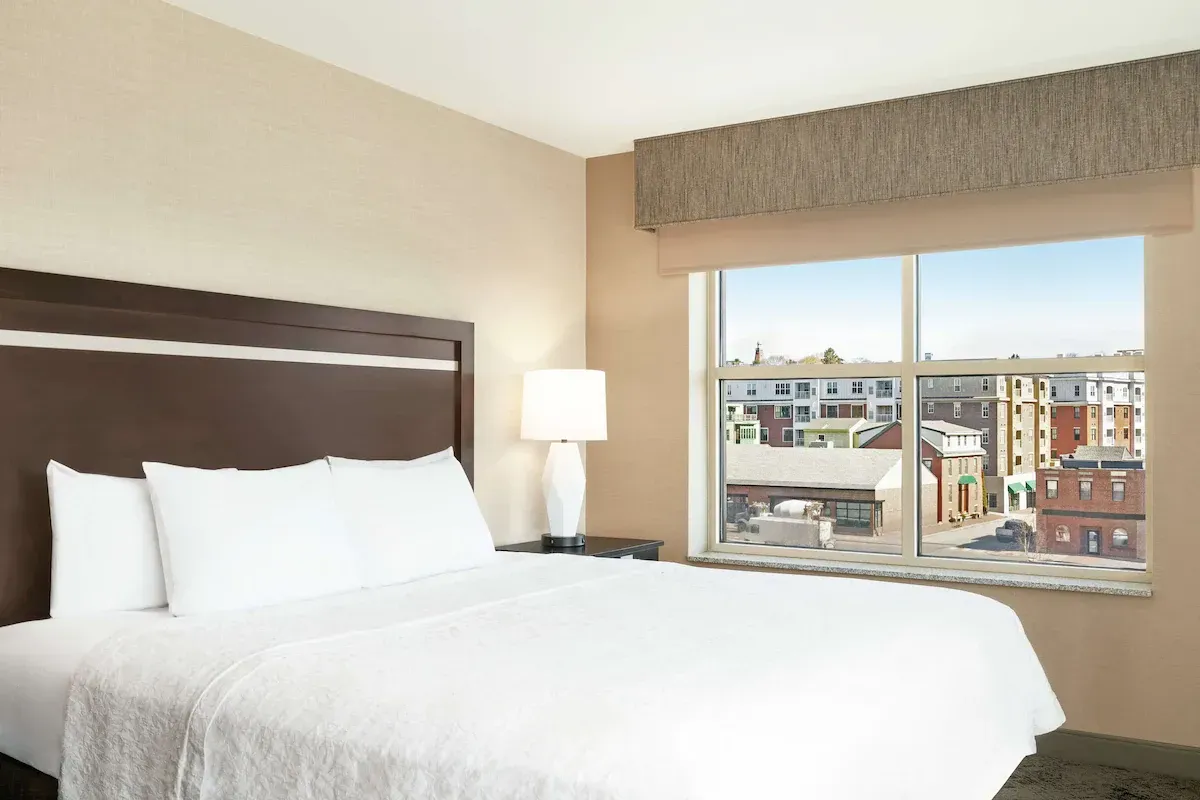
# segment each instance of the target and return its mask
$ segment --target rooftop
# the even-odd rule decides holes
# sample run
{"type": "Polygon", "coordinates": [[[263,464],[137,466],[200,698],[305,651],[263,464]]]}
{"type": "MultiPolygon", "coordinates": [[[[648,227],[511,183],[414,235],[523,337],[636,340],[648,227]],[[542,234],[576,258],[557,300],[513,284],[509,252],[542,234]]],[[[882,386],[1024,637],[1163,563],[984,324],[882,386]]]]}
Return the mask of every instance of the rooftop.
{"type": "Polygon", "coordinates": [[[1073,454],[1068,454],[1063,458],[1074,458],[1082,460],[1103,461],[1127,461],[1133,458],[1129,450],[1122,446],[1104,446],[1082,445],[1076,448],[1073,454]]]}
{"type": "Polygon", "coordinates": [[[807,431],[845,431],[856,430],[868,424],[864,418],[850,418],[820,418],[804,423],[797,423],[796,428],[807,431]]]}
{"type": "MultiPolygon", "coordinates": [[[[900,462],[901,451],[852,448],[782,448],[766,446],[746,446],[726,448],[726,479],[730,484],[749,485],[874,490],[900,462]]],[[[927,470],[923,470],[928,476],[924,483],[935,479],[927,470]]]]}
{"type": "Polygon", "coordinates": [[[933,431],[947,435],[980,435],[982,431],[953,423],[939,420],[924,420],[921,424],[923,429],[933,431]]]}

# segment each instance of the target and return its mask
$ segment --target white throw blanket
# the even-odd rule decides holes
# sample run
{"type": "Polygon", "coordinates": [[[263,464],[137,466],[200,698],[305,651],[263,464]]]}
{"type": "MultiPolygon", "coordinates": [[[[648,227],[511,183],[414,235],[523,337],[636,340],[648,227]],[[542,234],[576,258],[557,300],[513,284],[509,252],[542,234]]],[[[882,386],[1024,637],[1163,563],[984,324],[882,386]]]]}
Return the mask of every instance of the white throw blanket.
{"type": "Polygon", "coordinates": [[[249,612],[174,619],[157,628],[118,634],[92,652],[76,676],[68,704],[61,789],[63,800],[265,800],[410,798],[417,800],[762,800],[787,797],[814,800],[988,800],[1033,744],[1033,736],[1061,725],[1063,715],[1015,615],[1003,605],[967,592],[846,579],[763,574],[563,556],[504,557],[491,566],[393,587],[249,612]]]}

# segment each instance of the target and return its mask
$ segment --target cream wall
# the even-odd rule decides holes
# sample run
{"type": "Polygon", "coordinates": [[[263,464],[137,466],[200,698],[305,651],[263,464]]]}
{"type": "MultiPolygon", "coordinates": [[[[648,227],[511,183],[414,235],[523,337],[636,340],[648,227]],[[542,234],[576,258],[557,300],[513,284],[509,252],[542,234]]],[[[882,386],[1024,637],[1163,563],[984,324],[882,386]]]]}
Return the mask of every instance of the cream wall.
{"type": "Polygon", "coordinates": [[[529,538],[543,526],[539,480],[545,448],[519,441],[520,376],[528,367],[584,365],[585,251],[584,160],[406,95],[153,0],[4,0],[0,5],[0,265],[473,321],[477,327],[477,492],[495,537],[502,542],[529,538]]]}
{"type": "MultiPolygon", "coordinates": [[[[1146,239],[1146,331],[1152,527],[1155,575],[1152,599],[1036,590],[982,587],[975,589],[1016,609],[1064,706],[1070,729],[1200,747],[1200,537],[1194,482],[1198,473],[1195,435],[1171,435],[1179,426],[1160,423],[1192,419],[1200,396],[1200,316],[1194,309],[1200,284],[1200,206],[1192,233],[1146,239]]],[[[687,519],[688,333],[688,279],[658,276],[653,235],[633,230],[633,156],[622,154],[587,161],[588,364],[608,372],[610,415],[609,442],[593,445],[589,456],[590,530],[665,539],[664,556],[678,561],[686,557],[687,519]]],[[[1200,198],[1200,170],[1193,177],[1200,198]]]]}

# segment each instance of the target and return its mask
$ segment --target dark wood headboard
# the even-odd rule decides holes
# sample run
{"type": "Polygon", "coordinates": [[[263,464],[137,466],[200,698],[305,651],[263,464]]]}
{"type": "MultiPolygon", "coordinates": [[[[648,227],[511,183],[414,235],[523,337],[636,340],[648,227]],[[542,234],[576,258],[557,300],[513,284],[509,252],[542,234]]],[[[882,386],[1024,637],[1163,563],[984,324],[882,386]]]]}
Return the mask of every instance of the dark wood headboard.
{"type": "Polygon", "coordinates": [[[474,335],[471,323],[21,271],[0,268],[0,548],[0,625],[47,617],[49,605],[51,534],[45,468],[51,458],[82,471],[140,478],[142,461],[152,460],[208,468],[233,466],[255,470],[297,464],[332,454],[355,458],[408,458],[453,446],[469,477],[473,477],[474,335]]]}

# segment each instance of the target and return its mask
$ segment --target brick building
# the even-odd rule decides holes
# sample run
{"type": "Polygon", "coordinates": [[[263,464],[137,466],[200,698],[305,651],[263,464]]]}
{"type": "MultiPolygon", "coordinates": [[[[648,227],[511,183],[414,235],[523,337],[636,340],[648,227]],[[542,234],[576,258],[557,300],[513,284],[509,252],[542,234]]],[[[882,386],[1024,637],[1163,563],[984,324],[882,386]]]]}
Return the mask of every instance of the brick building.
{"type": "MultiPolygon", "coordinates": [[[[947,522],[959,518],[982,515],[986,510],[983,459],[986,453],[982,446],[982,432],[956,424],[936,420],[922,421],[922,464],[937,478],[936,522],[947,522]]],[[[902,446],[902,428],[900,422],[880,427],[870,439],[863,435],[860,447],[870,449],[886,449],[899,450],[902,446]]]]}
{"type": "Polygon", "coordinates": [[[1038,514],[1037,525],[1039,549],[1050,553],[1100,556],[1110,558],[1144,561],[1146,555],[1145,472],[1142,460],[1106,460],[1075,457],[1063,459],[1059,468],[1038,469],[1037,475],[1038,514]]]}

